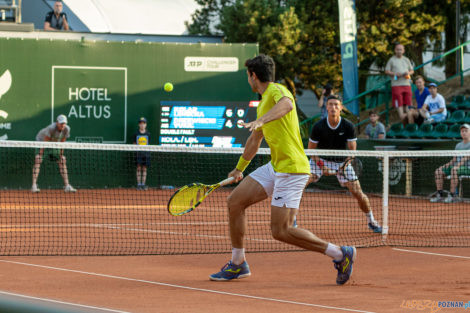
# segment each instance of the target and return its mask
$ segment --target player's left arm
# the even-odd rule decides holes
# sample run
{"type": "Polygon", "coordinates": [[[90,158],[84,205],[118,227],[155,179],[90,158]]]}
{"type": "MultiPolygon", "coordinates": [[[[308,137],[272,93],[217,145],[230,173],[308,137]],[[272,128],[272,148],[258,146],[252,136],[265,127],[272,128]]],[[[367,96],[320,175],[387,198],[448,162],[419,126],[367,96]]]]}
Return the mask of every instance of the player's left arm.
{"type": "Polygon", "coordinates": [[[293,110],[294,106],[290,98],[284,96],[265,114],[263,116],[252,122],[246,123],[241,123],[245,128],[249,128],[250,132],[256,130],[260,128],[265,124],[270,122],[281,118],[288,113],[293,110]]]}

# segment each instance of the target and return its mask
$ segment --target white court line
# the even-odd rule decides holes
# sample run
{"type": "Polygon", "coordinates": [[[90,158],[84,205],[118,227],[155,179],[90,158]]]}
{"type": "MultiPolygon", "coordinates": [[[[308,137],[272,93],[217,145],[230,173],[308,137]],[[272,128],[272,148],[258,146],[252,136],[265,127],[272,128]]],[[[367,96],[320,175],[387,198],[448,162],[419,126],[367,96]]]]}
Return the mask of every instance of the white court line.
{"type": "MultiPolygon", "coordinates": [[[[102,226],[103,228],[114,229],[121,229],[127,231],[143,232],[152,233],[157,233],[174,235],[183,236],[191,236],[205,238],[217,239],[221,239],[225,240],[230,238],[229,236],[213,235],[204,235],[193,233],[185,233],[177,232],[165,231],[146,229],[130,228],[114,226],[102,226]]],[[[245,241],[271,242],[276,242],[276,240],[272,239],[261,239],[255,238],[245,237],[245,241]]]]}
{"type": "Polygon", "coordinates": [[[393,248],[393,250],[405,252],[415,253],[422,254],[432,255],[450,257],[457,258],[470,259],[470,257],[464,256],[452,255],[448,254],[444,254],[428,252],[415,250],[409,250],[405,249],[393,248]]]}
{"type": "Polygon", "coordinates": [[[342,311],[364,313],[378,313],[376,312],[366,311],[330,306],[308,303],[272,298],[248,295],[246,294],[233,293],[216,290],[206,289],[166,283],[131,278],[90,272],[48,266],[35,264],[4,260],[0,260],[0,262],[15,264],[61,271],[101,277],[121,280],[137,282],[154,285],[169,287],[194,291],[210,293],[231,296],[251,299],[274,302],[298,305],[310,307],[314,307],[342,311]]]}
{"type": "Polygon", "coordinates": [[[46,298],[44,298],[29,296],[21,294],[12,293],[3,291],[0,291],[0,294],[11,296],[19,297],[29,299],[36,300],[58,304],[60,304],[79,307],[84,308],[97,310],[109,312],[122,313],[131,313],[129,312],[123,311],[110,309],[106,308],[91,306],[73,303],[60,301],[46,298]]]}

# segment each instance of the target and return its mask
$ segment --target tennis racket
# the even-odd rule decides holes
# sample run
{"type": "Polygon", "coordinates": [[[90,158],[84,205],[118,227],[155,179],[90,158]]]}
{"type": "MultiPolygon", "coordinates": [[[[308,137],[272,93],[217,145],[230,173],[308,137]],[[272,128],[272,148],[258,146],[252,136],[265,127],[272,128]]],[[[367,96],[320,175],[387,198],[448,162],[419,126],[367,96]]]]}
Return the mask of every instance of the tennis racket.
{"type": "Polygon", "coordinates": [[[343,177],[347,180],[352,182],[358,180],[362,173],[363,167],[362,162],[357,158],[350,158],[344,162],[338,170],[337,173],[338,174],[343,177]]]}
{"type": "Polygon", "coordinates": [[[218,188],[232,183],[236,180],[232,177],[230,177],[216,184],[212,185],[207,185],[200,183],[194,183],[184,186],[175,192],[170,199],[167,205],[168,211],[171,215],[175,216],[179,216],[190,212],[202,203],[207,196],[218,188]]]}

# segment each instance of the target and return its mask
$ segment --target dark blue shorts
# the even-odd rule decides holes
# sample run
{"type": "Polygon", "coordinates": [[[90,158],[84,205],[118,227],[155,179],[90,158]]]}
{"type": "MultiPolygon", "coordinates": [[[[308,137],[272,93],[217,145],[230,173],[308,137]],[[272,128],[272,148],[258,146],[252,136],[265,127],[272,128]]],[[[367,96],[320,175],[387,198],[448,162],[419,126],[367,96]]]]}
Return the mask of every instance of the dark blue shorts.
{"type": "Polygon", "coordinates": [[[150,152],[137,152],[136,155],[136,164],[148,167],[150,166],[150,152]]]}

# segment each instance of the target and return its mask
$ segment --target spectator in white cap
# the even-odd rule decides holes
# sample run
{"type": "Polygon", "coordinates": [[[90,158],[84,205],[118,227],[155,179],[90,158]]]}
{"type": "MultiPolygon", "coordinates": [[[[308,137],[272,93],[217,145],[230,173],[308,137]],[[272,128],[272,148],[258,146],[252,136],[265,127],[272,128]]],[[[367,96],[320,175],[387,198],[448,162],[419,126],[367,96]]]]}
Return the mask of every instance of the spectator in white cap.
{"type": "MultiPolygon", "coordinates": [[[[41,148],[36,150],[35,162],[33,167],[32,184],[31,192],[36,193],[40,191],[37,185],[37,181],[44,154],[52,161],[57,162],[60,173],[63,179],[65,192],[77,192],[69,183],[66,162],[66,158],[63,153],[63,149],[47,149],[41,148]]],[[[70,136],[70,128],[67,124],[67,117],[64,115],[59,115],[56,122],[40,130],[36,137],[36,141],[65,142],[70,136]]]]}
{"type": "Polygon", "coordinates": [[[445,100],[443,96],[437,92],[437,85],[434,83],[430,83],[428,87],[430,93],[427,97],[422,108],[425,112],[427,118],[424,123],[438,123],[444,121],[447,117],[447,112],[445,100]]]}
{"type": "MultiPolygon", "coordinates": [[[[430,202],[440,202],[451,203],[456,201],[456,192],[459,181],[459,176],[464,175],[470,175],[470,157],[454,156],[451,161],[438,168],[435,172],[436,192],[431,197],[430,202]],[[451,180],[450,185],[450,192],[443,190],[443,186],[444,178],[450,175],[451,180]]],[[[456,145],[455,150],[470,150],[470,125],[466,123],[461,125],[460,129],[460,133],[463,140],[456,145]]]]}

